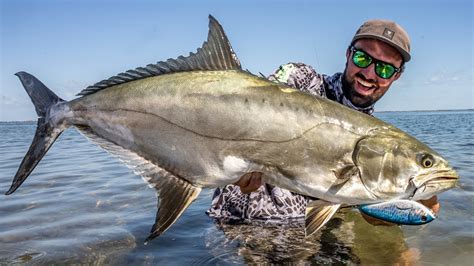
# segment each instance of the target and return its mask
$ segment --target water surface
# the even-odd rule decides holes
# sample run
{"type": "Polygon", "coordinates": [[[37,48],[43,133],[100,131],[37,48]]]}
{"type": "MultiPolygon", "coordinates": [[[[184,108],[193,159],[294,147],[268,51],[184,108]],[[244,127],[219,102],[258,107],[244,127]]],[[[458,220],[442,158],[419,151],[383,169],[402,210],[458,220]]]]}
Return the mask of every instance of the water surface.
{"type": "MultiPolygon", "coordinates": [[[[210,204],[213,190],[205,188],[199,197],[173,226],[161,236],[147,245],[143,244],[154,222],[157,202],[155,192],[115,158],[88,141],[73,128],[65,131],[24,184],[11,196],[0,195],[0,264],[27,262],[33,264],[63,263],[116,264],[181,264],[272,263],[295,262],[361,264],[417,263],[438,265],[449,264],[471,264],[474,258],[474,176],[474,136],[472,130],[474,111],[451,111],[446,112],[395,112],[377,113],[376,116],[406,131],[427,144],[446,158],[461,176],[459,187],[440,194],[441,211],[439,219],[425,226],[397,226],[389,227],[373,226],[365,222],[357,211],[345,210],[332,219],[326,227],[311,238],[305,239],[302,226],[279,226],[217,225],[204,213],[210,204]]],[[[0,191],[7,191],[14,175],[33,138],[36,122],[9,122],[0,124],[0,191]]]]}

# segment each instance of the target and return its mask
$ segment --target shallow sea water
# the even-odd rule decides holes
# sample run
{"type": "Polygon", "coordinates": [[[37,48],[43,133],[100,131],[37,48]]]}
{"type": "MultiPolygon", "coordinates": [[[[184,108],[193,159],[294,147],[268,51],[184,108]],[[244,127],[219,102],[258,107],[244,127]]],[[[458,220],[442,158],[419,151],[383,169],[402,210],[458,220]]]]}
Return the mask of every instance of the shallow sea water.
{"type": "Polygon", "coordinates": [[[357,211],[347,209],[339,213],[320,232],[308,239],[304,239],[302,226],[280,226],[218,225],[204,213],[210,204],[213,189],[205,189],[199,197],[172,227],[161,236],[147,245],[143,244],[155,219],[157,202],[155,192],[139,177],[113,157],[90,142],[74,129],[67,130],[53,146],[28,179],[14,194],[6,196],[2,193],[8,190],[12,179],[33,138],[36,122],[0,122],[0,231],[0,265],[13,263],[44,264],[86,263],[91,264],[151,264],[172,265],[195,264],[313,263],[374,264],[412,263],[431,265],[472,265],[474,258],[474,139],[472,128],[474,117],[474,111],[447,111],[443,112],[395,112],[377,113],[376,116],[408,132],[432,147],[446,158],[461,176],[459,187],[440,194],[441,212],[437,220],[424,226],[395,226],[389,227],[373,226],[365,222],[357,211]]]}

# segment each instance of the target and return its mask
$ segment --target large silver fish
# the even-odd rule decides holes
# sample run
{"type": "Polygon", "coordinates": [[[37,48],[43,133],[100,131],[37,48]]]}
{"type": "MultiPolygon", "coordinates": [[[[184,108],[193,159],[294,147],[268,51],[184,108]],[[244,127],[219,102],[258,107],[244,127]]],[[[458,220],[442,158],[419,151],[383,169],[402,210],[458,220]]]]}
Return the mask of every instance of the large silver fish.
{"type": "Polygon", "coordinates": [[[159,206],[156,221],[147,240],[153,239],[169,228],[198,195],[203,187],[217,187],[236,182],[243,174],[253,171],[263,172],[265,182],[305,195],[317,198],[308,208],[306,222],[307,235],[313,233],[326,223],[341,205],[354,205],[374,203],[394,199],[417,199],[428,198],[454,186],[459,176],[441,156],[419,141],[387,123],[329,100],[308,95],[282,84],[277,84],[243,71],[222,28],[214,18],[210,16],[208,40],[195,53],[122,73],[87,88],[78,94],[82,97],[67,102],[58,97],[36,78],[24,72],[17,74],[35,106],[39,118],[35,137],[16,174],[11,187],[6,194],[11,194],[22,184],[57,138],[67,128],[73,126],[102,147],[120,158],[137,173],[154,185],[159,195],[159,206]]]}

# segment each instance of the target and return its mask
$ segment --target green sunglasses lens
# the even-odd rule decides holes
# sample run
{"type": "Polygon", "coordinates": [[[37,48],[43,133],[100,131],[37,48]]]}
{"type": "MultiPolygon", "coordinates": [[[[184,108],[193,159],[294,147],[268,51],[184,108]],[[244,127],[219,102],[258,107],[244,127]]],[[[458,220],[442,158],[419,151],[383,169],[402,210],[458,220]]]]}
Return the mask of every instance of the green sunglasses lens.
{"type": "Polygon", "coordinates": [[[373,61],[375,62],[375,71],[378,76],[384,79],[388,79],[392,77],[397,70],[393,65],[386,63],[377,60],[373,60],[371,56],[362,51],[352,48],[353,53],[353,57],[352,58],[355,65],[361,68],[365,68],[369,66],[373,61]]]}
{"type": "Polygon", "coordinates": [[[353,61],[356,66],[363,68],[367,67],[371,64],[372,60],[372,58],[363,52],[361,51],[355,51],[353,54],[353,61]]]}
{"type": "Polygon", "coordinates": [[[395,68],[392,65],[383,63],[377,62],[375,66],[375,72],[382,78],[387,79],[391,77],[395,72],[395,68]]]}

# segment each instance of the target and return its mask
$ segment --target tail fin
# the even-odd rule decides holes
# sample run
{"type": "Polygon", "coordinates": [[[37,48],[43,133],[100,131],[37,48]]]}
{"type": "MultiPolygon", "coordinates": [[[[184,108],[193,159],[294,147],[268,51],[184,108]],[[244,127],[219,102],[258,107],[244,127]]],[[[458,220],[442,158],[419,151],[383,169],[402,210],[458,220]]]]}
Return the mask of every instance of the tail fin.
{"type": "Polygon", "coordinates": [[[11,187],[6,193],[6,195],[12,194],[26,179],[62,132],[65,129],[56,127],[49,122],[49,111],[53,105],[63,101],[43,84],[43,83],[33,76],[25,72],[16,73],[32,101],[35,107],[38,117],[36,133],[28,151],[22,161],[12,183],[11,187]]]}

